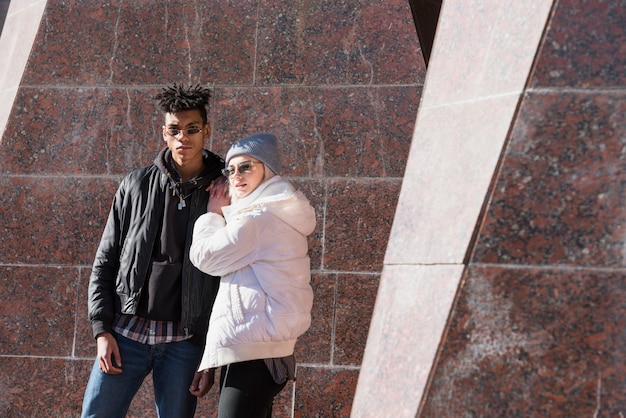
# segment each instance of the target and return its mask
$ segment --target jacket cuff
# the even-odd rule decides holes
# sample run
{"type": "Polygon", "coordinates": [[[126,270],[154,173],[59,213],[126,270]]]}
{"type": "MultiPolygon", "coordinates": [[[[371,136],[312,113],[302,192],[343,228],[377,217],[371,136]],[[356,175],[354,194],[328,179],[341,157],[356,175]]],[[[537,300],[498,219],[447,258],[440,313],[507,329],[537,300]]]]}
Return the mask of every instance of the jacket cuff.
{"type": "Polygon", "coordinates": [[[98,335],[105,333],[112,333],[112,327],[110,322],[106,321],[97,320],[93,320],[92,323],[93,336],[95,340],[96,339],[98,335]]]}

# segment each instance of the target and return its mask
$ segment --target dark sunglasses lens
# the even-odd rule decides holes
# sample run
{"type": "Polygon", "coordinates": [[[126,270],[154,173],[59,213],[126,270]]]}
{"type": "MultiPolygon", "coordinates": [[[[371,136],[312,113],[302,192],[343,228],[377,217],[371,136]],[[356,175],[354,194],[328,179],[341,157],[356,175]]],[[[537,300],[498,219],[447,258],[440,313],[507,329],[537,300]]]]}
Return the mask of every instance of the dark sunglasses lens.
{"type": "Polygon", "coordinates": [[[248,163],[243,163],[238,166],[237,168],[233,167],[230,167],[222,170],[222,174],[225,176],[233,176],[237,171],[241,174],[250,172],[252,165],[252,163],[246,162],[248,163]]]}
{"type": "Polygon", "coordinates": [[[193,135],[198,133],[202,130],[198,128],[190,128],[186,130],[183,130],[175,128],[168,128],[166,131],[168,135],[170,135],[174,137],[179,136],[180,132],[184,132],[188,135],[193,135]]]}

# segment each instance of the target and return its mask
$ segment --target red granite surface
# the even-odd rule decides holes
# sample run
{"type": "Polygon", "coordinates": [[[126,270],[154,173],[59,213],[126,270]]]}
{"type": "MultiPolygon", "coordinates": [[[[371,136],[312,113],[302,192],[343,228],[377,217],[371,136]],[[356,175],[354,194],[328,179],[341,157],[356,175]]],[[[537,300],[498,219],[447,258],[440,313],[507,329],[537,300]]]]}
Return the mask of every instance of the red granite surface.
{"type": "MultiPolygon", "coordinates": [[[[318,225],[310,240],[315,302],[312,327],[297,345],[298,381],[279,396],[275,417],[349,415],[386,243],[407,155],[425,71],[408,3],[403,0],[322,2],[196,1],[84,2],[49,0],[0,145],[0,291],[0,361],[2,365],[0,416],[77,416],[96,347],[86,317],[86,292],[90,268],[117,183],[129,170],[150,164],[163,142],[160,132],[162,121],[152,97],[163,86],[173,83],[199,83],[214,87],[209,117],[213,133],[206,145],[222,155],[233,141],[254,131],[274,131],[280,136],[286,176],[304,190],[316,209],[318,225]]],[[[148,382],[134,403],[129,416],[155,416],[148,382]]],[[[200,401],[198,416],[214,416],[215,398],[200,401]]]]}

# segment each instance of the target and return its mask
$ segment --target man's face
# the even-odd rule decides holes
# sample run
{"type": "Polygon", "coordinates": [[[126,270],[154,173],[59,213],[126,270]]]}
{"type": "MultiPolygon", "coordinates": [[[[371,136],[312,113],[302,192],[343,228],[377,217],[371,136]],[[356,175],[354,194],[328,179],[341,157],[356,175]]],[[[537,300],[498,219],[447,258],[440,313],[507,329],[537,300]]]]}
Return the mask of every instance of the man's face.
{"type": "Polygon", "coordinates": [[[202,151],[204,147],[204,140],[209,137],[210,132],[210,128],[209,124],[204,125],[199,110],[187,110],[178,112],[165,114],[165,124],[163,127],[163,137],[171,152],[174,162],[180,167],[196,163],[202,160],[202,151]],[[172,133],[178,133],[173,136],[172,133]]]}

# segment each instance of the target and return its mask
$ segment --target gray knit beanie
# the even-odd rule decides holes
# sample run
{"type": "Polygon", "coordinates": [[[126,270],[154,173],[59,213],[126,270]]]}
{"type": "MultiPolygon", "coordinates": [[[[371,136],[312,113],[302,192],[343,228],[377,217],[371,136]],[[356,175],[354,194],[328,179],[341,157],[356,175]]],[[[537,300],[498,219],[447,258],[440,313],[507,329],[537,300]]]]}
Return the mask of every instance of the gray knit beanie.
{"type": "Polygon", "coordinates": [[[277,144],[277,139],[275,135],[271,133],[259,133],[247,137],[233,144],[225,157],[226,169],[231,158],[240,155],[247,155],[256,158],[262,162],[274,172],[274,174],[279,174],[281,168],[281,164],[277,144]]]}

